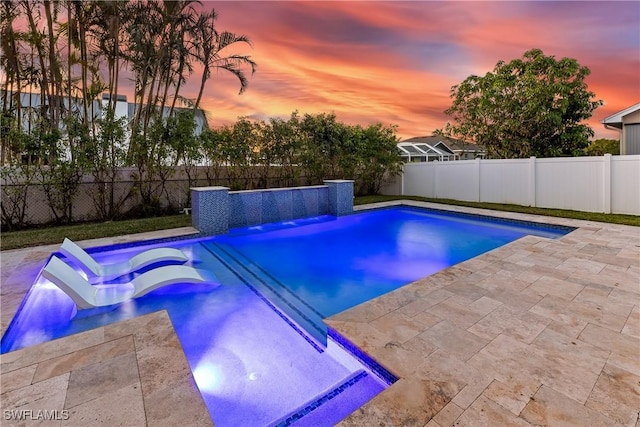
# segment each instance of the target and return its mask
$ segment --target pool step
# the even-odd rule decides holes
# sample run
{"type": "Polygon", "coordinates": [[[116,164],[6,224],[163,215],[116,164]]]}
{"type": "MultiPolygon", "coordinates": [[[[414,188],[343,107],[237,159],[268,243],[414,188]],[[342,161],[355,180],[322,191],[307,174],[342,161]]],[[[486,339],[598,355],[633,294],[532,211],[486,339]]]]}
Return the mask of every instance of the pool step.
{"type": "Polygon", "coordinates": [[[323,320],[322,316],[281,283],[266,272],[259,266],[245,258],[231,247],[215,243],[208,243],[206,246],[209,251],[220,260],[231,270],[247,285],[266,298],[265,302],[269,304],[273,303],[280,310],[292,319],[309,335],[322,346],[327,346],[327,327],[323,320]]]}
{"type": "Polygon", "coordinates": [[[259,265],[242,253],[230,245],[222,244],[216,244],[216,247],[224,251],[241,263],[250,273],[260,278],[267,283],[274,286],[275,290],[285,298],[296,300],[296,302],[304,307],[306,312],[311,313],[321,319],[324,316],[312,306],[302,299],[295,293],[259,265]]]}
{"type": "Polygon", "coordinates": [[[336,424],[372,398],[385,388],[382,383],[364,370],[358,370],[341,382],[319,394],[305,404],[269,425],[280,427],[284,427],[292,425],[301,426],[332,426],[336,424]]]}

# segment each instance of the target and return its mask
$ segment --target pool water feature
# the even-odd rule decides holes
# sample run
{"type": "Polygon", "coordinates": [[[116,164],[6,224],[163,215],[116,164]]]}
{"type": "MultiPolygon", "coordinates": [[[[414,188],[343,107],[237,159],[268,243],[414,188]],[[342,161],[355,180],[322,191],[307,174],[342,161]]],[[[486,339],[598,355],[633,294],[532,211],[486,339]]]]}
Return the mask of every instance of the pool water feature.
{"type": "MultiPolygon", "coordinates": [[[[395,378],[374,363],[364,364],[335,340],[327,339],[322,319],[420,278],[529,234],[556,237],[568,232],[569,228],[556,228],[409,208],[396,208],[368,211],[340,217],[326,216],[233,230],[227,235],[154,244],[175,247],[188,253],[193,265],[215,273],[217,281],[199,285],[177,285],[159,289],[141,298],[120,305],[80,311],[70,322],[73,302],[56,287],[41,279],[31,288],[2,341],[2,353],[162,309],[168,311],[204,400],[216,425],[287,425],[301,418],[307,425],[333,425],[384,389],[395,378]]],[[[117,262],[153,246],[134,246],[126,248],[108,248],[91,254],[100,262],[117,262]]]]}

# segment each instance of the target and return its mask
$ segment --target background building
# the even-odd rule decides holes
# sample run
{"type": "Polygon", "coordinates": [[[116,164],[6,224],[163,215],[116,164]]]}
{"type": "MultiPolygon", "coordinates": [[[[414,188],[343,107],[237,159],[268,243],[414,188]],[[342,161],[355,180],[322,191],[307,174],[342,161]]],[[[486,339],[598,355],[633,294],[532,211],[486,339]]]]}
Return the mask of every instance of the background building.
{"type": "Polygon", "coordinates": [[[466,160],[485,157],[485,151],[483,146],[437,135],[413,137],[397,143],[402,157],[406,162],[444,161],[461,160],[466,160]]]}
{"type": "Polygon", "coordinates": [[[608,117],[601,121],[607,129],[616,130],[620,132],[620,155],[627,155],[640,154],[640,102],[608,117]]]}

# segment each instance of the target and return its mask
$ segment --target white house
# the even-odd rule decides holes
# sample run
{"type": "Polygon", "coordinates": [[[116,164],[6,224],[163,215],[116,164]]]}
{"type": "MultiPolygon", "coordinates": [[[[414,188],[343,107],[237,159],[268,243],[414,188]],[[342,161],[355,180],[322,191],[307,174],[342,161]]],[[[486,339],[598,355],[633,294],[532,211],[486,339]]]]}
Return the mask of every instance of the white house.
{"type": "Polygon", "coordinates": [[[606,129],[615,130],[620,133],[620,155],[627,155],[640,154],[640,102],[601,120],[601,123],[603,123],[606,129]]]}
{"type": "MultiPolygon", "coordinates": [[[[20,104],[27,114],[23,114],[21,118],[23,129],[28,130],[34,125],[31,120],[29,111],[41,107],[41,94],[37,93],[20,93],[20,104]]],[[[137,108],[137,104],[128,102],[126,95],[118,95],[115,108],[115,118],[127,117],[127,121],[131,121],[137,108]]],[[[90,112],[93,120],[97,120],[101,118],[103,111],[107,106],[109,102],[109,94],[103,94],[101,101],[95,99],[90,106],[90,112]]],[[[205,115],[203,110],[200,109],[195,112],[194,116],[196,123],[195,134],[199,135],[208,125],[205,115]]],[[[82,99],[72,98],[71,107],[78,110],[82,107],[82,99]]],[[[70,108],[69,97],[63,97],[63,102],[67,109],[70,108]]],[[[169,111],[169,107],[165,107],[163,113],[163,117],[167,117],[169,111]]],[[[187,108],[175,108],[175,111],[191,110],[187,108]]],[[[0,92],[0,101],[3,101],[3,94],[0,92]]]]}

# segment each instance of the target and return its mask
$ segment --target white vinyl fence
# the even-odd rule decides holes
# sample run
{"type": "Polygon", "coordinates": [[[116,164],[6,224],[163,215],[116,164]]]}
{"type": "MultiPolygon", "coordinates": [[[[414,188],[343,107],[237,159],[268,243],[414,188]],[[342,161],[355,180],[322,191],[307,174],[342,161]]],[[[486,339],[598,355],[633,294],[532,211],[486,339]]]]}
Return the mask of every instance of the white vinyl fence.
{"type": "Polygon", "coordinates": [[[444,198],[460,200],[511,204],[584,211],[640,215],[640,155],[614,156],[607,155],[600,157],[586,157],[510,159],[485,160],[481,159],[443,162],[405,163],[403,174],[383,189],[383,194],[412,195],[433,198],[444,198]]]}

